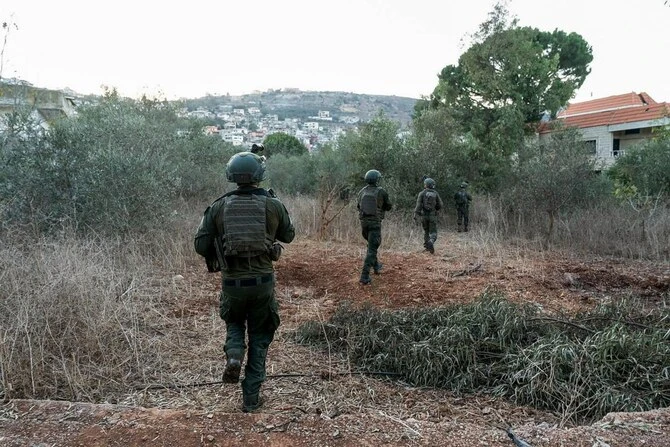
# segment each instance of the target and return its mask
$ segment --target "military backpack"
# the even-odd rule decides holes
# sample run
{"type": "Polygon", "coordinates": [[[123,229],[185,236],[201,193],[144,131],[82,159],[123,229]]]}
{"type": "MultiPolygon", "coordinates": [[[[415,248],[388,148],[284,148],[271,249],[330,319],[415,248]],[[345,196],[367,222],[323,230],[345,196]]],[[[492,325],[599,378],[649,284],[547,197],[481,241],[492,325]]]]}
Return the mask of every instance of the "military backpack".
{"type": "Polygon", "coordinates": [[[428,212],[436,210],[438,193],[433,190],[428,189],[424,191],[422,202],[423,210],[428,212]]]}
{"type": "Polygon", "coordinates": [[[381,214],[383,196],[380,194],[381,188],[373,186],[367,186],[361,191],[360,206],[360,211],[363,217],[379,217],[381,214]]]}
{"type": "Polygon", "coordinates": [[[466,191],[461,190],[457,192],[455,196],[455,200],[457,205],[460,206],[468,205],[468,196],[466,191]]]}

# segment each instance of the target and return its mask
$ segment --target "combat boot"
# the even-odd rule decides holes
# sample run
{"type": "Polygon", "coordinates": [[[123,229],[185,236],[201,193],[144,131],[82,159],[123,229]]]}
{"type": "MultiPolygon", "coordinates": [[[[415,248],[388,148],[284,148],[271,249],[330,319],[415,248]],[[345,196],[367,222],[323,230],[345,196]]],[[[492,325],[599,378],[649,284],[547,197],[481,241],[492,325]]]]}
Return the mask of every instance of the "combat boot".
{"type": "Polygon", "coordinates": [[[370,277],[369,273],[365,272],[361,274],[361,276],[359,282],[362,285],[367,285],[371,284],[372,281],[370,277]]]}
{"type": "Polygon", "coordinates": [[[263,401],[259,394],[258,393],[251,395],[243,395],[243,406],[242,410],[246,413],[253,412],[258,409],[263,405],[263,401]]]}
{"type": "Polygon", "coordinates": [[[378,261],[375,265],[373,270],[374,274],[379,275],[381,271],[383,268],[383,264],[379,262],[378,261]]]}
{"type": "Polygon", "coordinates": [[[427,250],[432,254],[434,254],[434,245],[432,241],[428,241],[426,245],[427,250]]]}
{"type": "Polygon", "coordinates": [[[235,384],[238,383],[241,370],[241,360],[234,358],[229,358],[226,364],[222,379],[223,383],[235,384]]]}
{"type": "Polygon", "coordinates": [[[458,227],[457,231],[459,232],[463,232],[462,226],[460,225],[458,225],[458,227]]]}

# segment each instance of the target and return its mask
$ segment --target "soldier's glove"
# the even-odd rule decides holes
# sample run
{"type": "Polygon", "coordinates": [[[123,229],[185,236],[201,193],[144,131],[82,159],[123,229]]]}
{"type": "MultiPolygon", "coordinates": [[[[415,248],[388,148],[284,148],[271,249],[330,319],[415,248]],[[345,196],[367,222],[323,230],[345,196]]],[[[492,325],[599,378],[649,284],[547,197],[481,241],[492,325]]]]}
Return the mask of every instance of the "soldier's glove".
{"type": "Polygon", "coordinates": [[[274,261],[278,261],[280,258],[283,248],[281,244],[274,242],[270,250],[270,256],[273,262],[274,261]]]}

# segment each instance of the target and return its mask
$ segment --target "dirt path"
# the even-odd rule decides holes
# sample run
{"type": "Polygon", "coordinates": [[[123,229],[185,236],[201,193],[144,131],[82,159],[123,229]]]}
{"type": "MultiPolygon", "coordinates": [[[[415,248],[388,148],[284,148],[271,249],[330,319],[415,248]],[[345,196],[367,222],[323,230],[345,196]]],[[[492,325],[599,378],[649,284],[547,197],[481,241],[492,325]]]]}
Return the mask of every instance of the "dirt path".
{"type": "MultiPolygon", "coordinates": [[[[414,388],[392,379],[357,375],[346,358],[308,349],[293,342],[291,332],[306,320],[325,320],[344,300],[387,308],[427,306],[471,301],[492,286],[516,301],[537,303],[550,313],[573,312],[622,295],[636,294],[651,306],[669,298],[670,272],[669,266],[609,259],[580,259],[574,256],[542,253],[489,253],[475,249],[467,237],[455,234],[443,236],[434,257],[410,246],[398,251],[381,250],[384,269],[367,288],[357,284],[364,246],[297,241],[290,245],[277,265],[277,291],[283,322],[268,357],[268,379],[262,391],[266,401],[261,413],[245,414],[240,411],[240,386],[220,385],[134,392],[113,405],[43,401],[11,401],[0,407],[0,446],[218,446],[249,445],[292,446],[513,446],[505,432],[496,427],[502,418],[512,424],[517,434],[534,446],[670,446],[670,408],[644,413],[614,413],[589,426],[561,427],[560,415],[519,407],[485,396],[458,397],[444,390],[414,388]]],[[[171,323],[161,330],[175,345],[171,383],[180,381],[179,370],[185,375],[182,383],[218,381],[222,370],[221,345],[225,331],[217,315],[218,277],[208,274],[197,259],[181,274],[184,278],[164,304],[171,323]]]]}

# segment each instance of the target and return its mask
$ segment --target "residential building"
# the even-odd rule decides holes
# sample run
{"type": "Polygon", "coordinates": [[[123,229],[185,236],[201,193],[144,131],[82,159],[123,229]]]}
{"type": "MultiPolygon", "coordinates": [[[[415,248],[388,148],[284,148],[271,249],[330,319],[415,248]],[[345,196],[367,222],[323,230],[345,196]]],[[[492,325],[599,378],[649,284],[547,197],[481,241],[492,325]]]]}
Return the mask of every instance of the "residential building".
{"type": "Polygon", "coordinates": [[[319,128],[319,123],[317,122],[305,122],[304,124],[304,128],[311,131],[316,132],[318,132],[319,128]]]}
{"type": "Polygon", "coordinates": [[[31,116],[38,125],[45,129],[50,128],[53,121],[60,118],[72,116],[76,114],[76,106],[74,97],[67,95],[62,91],[43,89],[25,85],[0,84],[0,132],[5,128],[5,121],[3,117],[11,113],[19,108],[24,108],[30,111],[31,116]]]}
{"type": "Polygon", "coordinates": [[[624,154],[626,149],[639,142],[651,137],[654,129],[670,124],[670,103],[664,102],[657,102],[647,94],[631,92],[582,102],[572,103],[557,115],[557,119],[543,124],[539,130],[540,142],[559,127],[570,127],[579,129],[584,140],[591,148],[600,169],[606,168],[612,165],[618,157],[624,154]]]}

